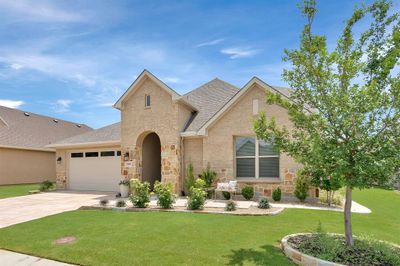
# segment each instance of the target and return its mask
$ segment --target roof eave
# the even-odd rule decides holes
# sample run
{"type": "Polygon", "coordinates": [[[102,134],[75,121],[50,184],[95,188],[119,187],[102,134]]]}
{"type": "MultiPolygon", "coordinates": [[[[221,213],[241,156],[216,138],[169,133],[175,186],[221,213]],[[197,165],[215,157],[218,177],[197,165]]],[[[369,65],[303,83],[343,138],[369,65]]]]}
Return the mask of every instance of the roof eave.
{"type": "Polygon", "coordinates": [[[24,146],[18,146],[4,145],[0,145],[0,148],[13,149],[23,150],[38,151],[51,152],[55,152],[55,149],[53,149],[47,146],[45,146],[45,148],[28,147],[24,146]]]}
{"type": "Polygon", "coordinates": [[[56,144],[58,143],[47,145],[46,147],[58,149],[78,148],[92,147],[96,147],[113,146],[120,145],[121,143],[120,139],[115,141],[100,141],[92,142],[72,143],[64,143],[56,144]]]}

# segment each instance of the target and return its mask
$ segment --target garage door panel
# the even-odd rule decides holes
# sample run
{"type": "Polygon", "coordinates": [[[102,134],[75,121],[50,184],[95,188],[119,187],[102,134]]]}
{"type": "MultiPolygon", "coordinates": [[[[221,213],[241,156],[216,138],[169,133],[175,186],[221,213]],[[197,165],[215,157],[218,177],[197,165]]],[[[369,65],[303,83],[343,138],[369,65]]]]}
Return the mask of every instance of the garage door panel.
{"type": "Polygon", "coordinates": [[[86,190],[109,191],[119,191],[118,184],[120,177],[120,156],[110,156],[108,157],[70,158],[69,163],[69,188],[75,190],[86,190]]]}

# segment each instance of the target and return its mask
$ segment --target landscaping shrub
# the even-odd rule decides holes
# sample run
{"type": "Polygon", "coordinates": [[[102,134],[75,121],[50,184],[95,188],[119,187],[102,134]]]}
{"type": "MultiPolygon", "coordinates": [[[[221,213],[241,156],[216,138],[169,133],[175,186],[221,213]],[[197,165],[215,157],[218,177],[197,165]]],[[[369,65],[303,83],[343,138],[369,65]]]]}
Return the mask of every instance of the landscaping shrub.
{"type": "Polygon", "coordinates": [[[190,162],[187,168],[187,177],[185,181],[186,192],[189,194],[190,192],[190,188],[194,186],[196,181],[194,175],[194,171],[192,162],[190,162]]]}
{"type": "Polygon", "coordinates": [[[150,185],[148,182],[143,182],[143,183],[138,180],[132,180],[131,183],[131,188],[132,186],[134,192],[129,196],[131,203],[132,201],[133,206],[140,208],[146,208],[148,204],[150,201],[150,195],[149,191],[150,185]]]}
{"type": "Polygon", "coordinates": [[[123,200],[118,200],[116,203],[116,207],[126,207],[126,202],[123,200]]]}
{"type": "Polygon", "coordinates": [[[309,185],[309,181],[307,176],[306,175],[298,174],[298,176],[296,180],[295,187],[294,195],[302,202],[304,202],[308,195],[309,185]]]}
{"type": "Polygon", "coordinates": [[[272,199],[275,201],[280,201],[281,199],[281,190],[279,186],[278,188],[274,189],[272,193],[272,199]]]}
{"type": "Polygon", "coordinates": [[[288,243],[294,248],[297,249],[306,254],[325,260],[346,265],[353,265],[357,266],[366,265],[380,265],[378,266],[400,265],[400,248],[392,246],[389,244],[366,238],[355,238],[354,246],[347,246],[346,244],[344,235],[336,235],[328,234],[322,230],[322,226],[319,226],[316,232],[310,235],[299,235],[288,239],[288,243]]]}
{"type": "Polygon", "coordinates": [[[222,194],[225,200],[230,200],[231,196],[231,194],[229,192],[225,191],[223,191],[222,194]]]}
{"type": "Polygon", "coordinates": [[[247,187],[244,187],[241,191],[242,196],[247,200],[248,200],[252,199],[254,195],[254,191],[253,187],[249,186],[245,186],[247,187]]]}
{"type": "Polygon", "coordinates": [[[263,209],[269,209],[270,207],[268,199],[264,197],[265,198],[262,198],[260,199],[258,204],[258,208],[263,209]]]}
{"type": "Polygon", "coordinates": [[[188,206],[187,206],[189,210],[195,210],[202,209],[204,205],[206,198],[206,193],[203,188],[196,187],[192,187],[190,190],[190,192],[188,200],[188,206]]]}
{"type": "Polygon", "coordinates": [[[101,199],[99,202],[101,206],[105,207],[108,203],[109,201],[106,199],[101,199]]]}
{"type": "Polygon", "coordinates": [[[226,203],[225,210],[226,211],[235,211],[237,207],[237,205],[235,201],[231,200],[230,200],[226,203]]]}
{"type": "Polygon", "coordinates": [[[154,191],[158,198],[157,205],[158,205],[162,208],[167,209],[172,208],[172,206],[175,200],[175,197],[173,193],[173,188],[171,183],[166,183],[164,184],[158,181],[156,181],[154,187],[154,191]]]}
{"type": "Polygon", "coordinates": [[[205,181],[199,178],[195,180],[194,187],[197,188],[204,190],[205,190],[206,186],[206,185],[205,181]]]}
{"type": "Polygon", "coordinates": [[[53,186],[53,183],[51,181],[45,180],[47,181],[43,181],[40,185],[39,190],[42,191],[46,191],[50,190],[53,186]]]}
{"type": "Polygon", "coordinates": [[[207,188],[212,187],[217,175],[217,173],[216,172],[211,170],[211,167],[209,163],[207,164],[207,168],[204,170],[202,172],[199,176],[199,178],[205,181],[205,184],[207,188]]]}

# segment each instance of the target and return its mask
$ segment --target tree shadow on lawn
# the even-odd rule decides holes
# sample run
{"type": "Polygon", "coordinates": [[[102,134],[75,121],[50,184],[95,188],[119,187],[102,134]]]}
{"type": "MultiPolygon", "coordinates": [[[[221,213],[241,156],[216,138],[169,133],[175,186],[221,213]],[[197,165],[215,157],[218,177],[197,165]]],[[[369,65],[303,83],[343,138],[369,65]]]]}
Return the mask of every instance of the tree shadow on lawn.
{"type": "Polygon", "coordinates": [[[252,248],[248,249],[242,249],[232,250],[232,254],[227,256],[229,260],[228,265],[243,265],[247,264],[258,265],[291,265],[290,261],[288,261],[282,252],[280,248],[270,245],[266,245],[259,247],[263,250],[256,250],[252,248]]]}

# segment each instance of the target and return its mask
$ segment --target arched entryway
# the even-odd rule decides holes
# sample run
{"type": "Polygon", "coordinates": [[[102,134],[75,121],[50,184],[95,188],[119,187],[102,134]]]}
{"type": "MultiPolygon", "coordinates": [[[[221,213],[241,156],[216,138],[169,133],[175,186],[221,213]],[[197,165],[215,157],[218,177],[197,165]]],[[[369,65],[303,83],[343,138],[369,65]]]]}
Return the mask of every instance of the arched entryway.
{"type": "Polygon", "coordinates": [[[150,183],[151,190],[153,189],[155,181],[161,181],[161,146],[160,139],[157,134],[153,132],[149,134],[144,138],[142,146],[142,181],[146,181],[150,183]]]}

